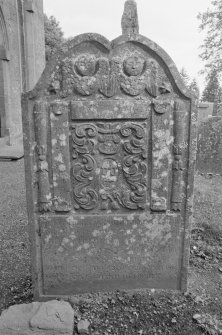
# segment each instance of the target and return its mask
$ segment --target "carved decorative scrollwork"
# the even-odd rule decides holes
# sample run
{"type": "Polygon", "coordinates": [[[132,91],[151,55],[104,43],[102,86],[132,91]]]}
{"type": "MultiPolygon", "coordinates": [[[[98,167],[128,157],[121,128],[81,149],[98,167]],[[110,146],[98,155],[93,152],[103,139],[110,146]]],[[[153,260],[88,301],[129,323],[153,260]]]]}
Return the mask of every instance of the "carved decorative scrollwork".
{"type": "Polygon", "coordinates": [[[122,136],[129,139],[123,143],[123,147],[125,151],[128,155],[124,159],[123,168],[123,172],[127,182],[130,186],[131,192],[126,193],[122,200],[125,207],[130,209],[145,208],[147,187],[146,182],[147,166],[144,161],[147,157],[146,149],[145,136],[144,128],[139,125],[130,123],[123,126],[120,130],[122,136]]]}
{"type": "Polygon", "coordinates": [[[159,114],[163,114],[167,112],[169,112],[169,111],[171,107],[172,100],[168,99],[163,99],[161,96],[156,99],[153,99],[153,104],[155,112],[159,114]]]}
{"type": "Polygon", "coordinates": [[[102,124],[104,125],[100,128],[98,128],[99,135],[98,139],[99,145],[98,144],[98,149],[100,152],[101,153],[108,155],[113,155],[117,153],[120,148],[120,144],[119,129],[113,129],[110,124],[102,124]]]}
{"type": "Polygon", "coordinates": [[[96,162],[92,156],[94,148],[94,142],[92,139],[97,135],[97,131],[96,127],[90,124],[86,124],[81,126],[74,126],[74,131],[72,135],[73,143],[73,153],[72,157],[77,160],[73,167],[73,176],[75,180],[74,193],[74,198],[76,202],[75,207],[77,209],[82,208],[87,210],[95,208],[98,200],[98,195],[91,185],[94,179],[95,175],[96,162]]]}
{"type": "Polygon", "coordinates": [[[118,210],[122,208],[136,210],[145,208],[147,191],[146,176],[147,172],[146,151],[146,135],[144,127],[142,125],[130,122],[125,122],[121,127],[116,123],[103,123],[99,122],[95,124],[83,124],[73,125],[73,155],[74,199],[76,204],[75,208],[78,209],[90,210],[94,209],[101,210],[118,210]]]}
{"type": "Polygon", "coordinates": [[[152,102],[154,109],[154,110],[157,114],[161,114],[168,113],[173,106],[174,102],[173,98],[172,100],[171,89],[169,83],[165,82],[162,82],[160,86],[158,88],[160,95],[153,99],[152,98],[152,102]]]}
{"type": "Polygon", "coordinates": [[[73,158],[77,158],[79,154],[89,154],[93,152],[94,145],[94,141],[91,139],[94,138],[97,134],[97,127],[91,124],[85,124],[80,127],[76,126],[74,126],[74,132],[72,136],[73,142],[73,158]]]}
{"type": "Polygon", "coordinates": [[[82,208],[87,210],[95,208],[96,205],[98,200],[98,196],[96,192],[92,187],[91,189],[91,181],[92,181],[94,177],[95,165],[95,161],[91,156],[87,154],[83,154],[79,163],[75,164],[73,170],[73,174],[77,182],[79,183],[75,186],[74,191],[74,195],[76,202],[75,208],[77,209],[81,207],[82,208]]]}

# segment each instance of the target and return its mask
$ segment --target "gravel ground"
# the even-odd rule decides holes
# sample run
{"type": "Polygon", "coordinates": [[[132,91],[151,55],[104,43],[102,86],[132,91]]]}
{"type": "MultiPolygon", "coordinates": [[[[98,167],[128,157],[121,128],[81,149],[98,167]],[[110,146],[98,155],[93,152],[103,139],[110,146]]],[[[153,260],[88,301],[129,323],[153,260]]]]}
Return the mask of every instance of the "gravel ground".
{"type": "Polygon", "coordinates": [[[27,283],[30,279],[30,247],[28,234],[25,191],[24,170],[24,163],[23,159],[18,161],[0,161],[0,234],[0,310],[11,303],[19,301],[19,297],[15,293],[23,286],[28,286],[27,283]]]}

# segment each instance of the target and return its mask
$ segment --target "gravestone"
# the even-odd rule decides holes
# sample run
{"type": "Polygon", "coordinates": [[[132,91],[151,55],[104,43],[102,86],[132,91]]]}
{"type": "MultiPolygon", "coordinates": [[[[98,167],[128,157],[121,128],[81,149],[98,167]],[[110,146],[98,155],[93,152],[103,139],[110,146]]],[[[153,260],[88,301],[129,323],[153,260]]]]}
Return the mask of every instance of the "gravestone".
{"type": "Polygon", "coordinates": [[[176,67],[170,58],[158,45],[139,34],[136,3],[131,0],[126,2],[122,22],[123,35],[111,42],[97,34],[83,34],[64,45],[62,49],[48,64],[39,82],[34,90],[23,96],[23,119],[25,148],[26,182],[29,219],[31,230],[34,290],[36,297],[43,298],[66,296],[88,292],[107,291],[118,289],[155,288],[186,290],[189,247],[189,227],[192,216],[193,178],[196,140],[195,135],[196,114],[197,106],[183,85],[176,67]]]}
{"type": "Polygon", "coordinates": [[[222,157],[222,118],[219,116],[213,116],[208,118],[205,122],[200,123],[198,127],[197,142],[196,168],[199,173],[207,173],[218,174],[222,175],[222,167],[221,163],[222,157]]]}

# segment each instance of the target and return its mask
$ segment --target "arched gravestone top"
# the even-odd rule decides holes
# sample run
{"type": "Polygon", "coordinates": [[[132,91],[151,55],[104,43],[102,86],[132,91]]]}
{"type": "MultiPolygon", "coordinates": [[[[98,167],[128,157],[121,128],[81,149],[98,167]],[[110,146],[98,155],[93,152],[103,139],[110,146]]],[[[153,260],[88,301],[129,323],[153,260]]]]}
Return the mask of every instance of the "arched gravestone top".
{"type": "Polygon", "coordinates": [[[139,34],[139,29],[137,13],[137,9],[135,1],[128,0],[125,4],[124,12],[122,18],[122,35],[111,42],[101,35],[94,33],[82,34],[65,43],[57,54],[47,65],[42,77],[34,90],[29,97],[38,94],[48,95],[50,91],[48,87],[49,83],[53,83],[53,79],[51,82],[51,78],[56,72],[56,67],[61,65],[62,60],[64,63],[69,60],[66,58],[72,57],[78,47],[82,44],[87,43],[91,43],[97,46],[105,55],[109,55],[109,59],[113,50],[126,43],[131,43],[145,51],[151,56],[153,56],[156,61],[165,71],[168,78],[176,93],[185,97],[191,99],[190,93],[186,88],[176,67],[173,61],[169,56],[159,45],[147,38],[139,34]]]}
{"type": "MultiPolygon", "coordinates": [[[[185,86],[177,69],[175,64],[169,55],[157,44],[146,37],[138,34],[130,34],[122,35],[111,42],[102,35],[94,33],[86,33],[77,36],[63,45],[56,55],[48,62],[44,72],[34,90],[28,93],[27,97],[31,98],[31,99],[41,95],[47,96],[52,95],[55,98],[52,85],[51,95],[50,90],[49,85],[53,83],[52,76],[56,74],[56,67],[61,66],[61,62],[66,62],[67,58],[72,57],[76,48],[85,43],[93,44],[97,46],[105,55],[109,55],[113,50],[124,44],[131,43],[145,51],[151,56],[153,56],[154,59],[164,70],[168,80],[177,94],[185,99],[191,99],[191,93],[185,86]]],[[[160,77],[159,79],[159,84],[163,84],[160,77]]],[[[58,95],[59,90],[57,86],[56,92],[58,95]]]]}
{"type": "Polygon", "coordinates": [[[186,286],[189,249],[189,227],[192,215],[193,177],[196,140],[195,136],[196,104],[186,89],[172,60],[157,44],[140,35],[135,1],[126,1],[122,22],[123,35],[111,42],[99,34],[83,34],[66,43],[47,65],[35,89],[23,96],[23,121],[26,164],[26,178],[29,218],[32,229],[33,265],[35,292],[37,297],[57,297],[81,293],[117,289],[128,289],[148,287],[184,290],[186,286]]]}

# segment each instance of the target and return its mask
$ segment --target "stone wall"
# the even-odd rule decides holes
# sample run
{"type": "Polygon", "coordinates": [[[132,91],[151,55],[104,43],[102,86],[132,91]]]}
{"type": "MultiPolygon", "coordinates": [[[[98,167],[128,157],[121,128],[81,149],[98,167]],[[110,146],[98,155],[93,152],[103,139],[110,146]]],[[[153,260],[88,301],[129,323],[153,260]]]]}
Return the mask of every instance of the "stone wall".
{"type": "Polygon", "coordinates": [[[43,12],[43,0],[0,0],[0,45],[1,49],[0,56],[0,106],[1,110],[0,114],[1,120],[1,146],[4,144],[12,146],[18,144],[18,140],[22,142],[22,126],[21,103],[21,93],[31,89],[39,78],[44,68],[45,63],[44,52],[44,35],[43,12]]]}

